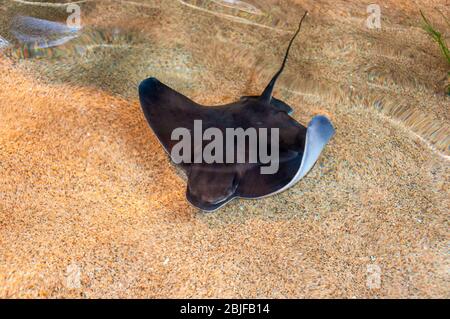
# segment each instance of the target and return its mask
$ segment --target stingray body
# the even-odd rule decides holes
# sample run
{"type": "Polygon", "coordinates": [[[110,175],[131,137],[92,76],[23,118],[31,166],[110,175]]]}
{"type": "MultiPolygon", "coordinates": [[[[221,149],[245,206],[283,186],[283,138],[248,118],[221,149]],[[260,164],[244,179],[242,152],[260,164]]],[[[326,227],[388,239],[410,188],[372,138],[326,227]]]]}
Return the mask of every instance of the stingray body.
{"type": "MultiPolygon", "coordinates": [[[[334,128],[325,116],[315,116],[306,128],[291,117],[292,107],[272,96],[274,86],[285,65],[291,45],[300,28],[306,13],[301,20],[297,31],[289,44],[282,66],[260,96],[247,96],[234,103],[209,107],[198,104],[154,78],[149,78],[141,82],[139,89],[140,102],[147,121],[166,151],[171,154],[177,142],[171,134],[178,128],[183,128],[190,132],[195,130],[194,121],[201,121],[203,131],[212,128],[224,132],[229,128],[241,128],[245,130],[250,128],[271,130],[276,129],[278,133],[277,148],[277,171],[265,175],[261,169],[264,165],[259,159],[255,162],[248,161],[250,150],[248,143],[245,149],[233,149],[234,153],[243,152],[246,161],[237,163],[206,162],[179,162],[188,177],[187,198],[190,203],[204,211],[213,211],[221,207],[234,198],[259,198],[275,194],[288,189],[306,175],[317,160],[322,150],[334,133],[334,128]]],[[[209,142],[202,140],[199,145],[198,141],[191,150],[193,159],[198,154],[197,150],[206,146],[209,142]]],[[[273,140],[269,138],[268,145],[258,145],[258,149],[263,146],[270,147],[273,140]]],[[[222,150],[226,153],[231,150],[224,146],[222,150]]]]}

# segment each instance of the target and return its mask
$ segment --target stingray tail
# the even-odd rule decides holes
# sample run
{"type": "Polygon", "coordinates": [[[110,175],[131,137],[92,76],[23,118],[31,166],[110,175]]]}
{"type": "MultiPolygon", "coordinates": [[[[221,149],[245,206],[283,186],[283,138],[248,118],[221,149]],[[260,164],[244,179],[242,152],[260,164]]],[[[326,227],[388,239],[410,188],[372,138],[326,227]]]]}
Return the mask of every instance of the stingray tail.
{"type": "Polygon", "coordinates": [[[263,92],[260,97],[263,101],[267,101],[269,104],[272,97],[273,89],[276,82],[279,76],[282,72],[285,66],[289,53],[292,44],[294,40],[298,34],[301,28],[302,23],[304,19],[308,13],[308,11],[306,11],[301,19],[297,30],[294,35],[290,41],[284,57],[283,63],[282,63],[281,67],[271,80],[268,85],[263,92]]]}

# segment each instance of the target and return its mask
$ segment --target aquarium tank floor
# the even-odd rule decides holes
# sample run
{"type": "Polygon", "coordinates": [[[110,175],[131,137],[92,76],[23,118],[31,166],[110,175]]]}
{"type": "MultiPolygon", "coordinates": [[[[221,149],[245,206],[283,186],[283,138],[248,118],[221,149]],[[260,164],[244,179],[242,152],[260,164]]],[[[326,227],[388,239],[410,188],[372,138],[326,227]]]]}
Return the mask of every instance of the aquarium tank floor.
{"type": "Polygon", "coordinates": [[[367,7],[372,1],[299,0],[285,1],[266,0],[241,2],[180,0],[164,1],[80,1],[83,31],[68,43],[36,53],[16,42],[10,28],[14,15],[31,16],[54,21],[64,21],[66,7],[54,1],[0,1],[0,36],[10,45],[1,50],[0,65],[0,297],[81,298],[136,297],[231,297],[290,298],[319,297],[372,298],[449,297],[449,102],[445,92],[448,67],[437,46],[421,27],[420,8],[437,29],[449,30],[437,9],[449,16],[446,0],[382,1],[381,29],[366,28],[367,7]],[[170,162],[146,123],[138,102],[137,87],[140,81],[152,75],[201,104],[216,105],[232,102],[243,95],[259,94],[276,69],[299,18],[306,9],[310,12],[274,93],[293,107],[295,119],[304,124],[317,113],[329,116],[337,132],[310,173],[295,186],[280,194],[260,200],[236,200],[213,214],[205,214],[189,205],[185,198],[186,182],[170,162]]]}

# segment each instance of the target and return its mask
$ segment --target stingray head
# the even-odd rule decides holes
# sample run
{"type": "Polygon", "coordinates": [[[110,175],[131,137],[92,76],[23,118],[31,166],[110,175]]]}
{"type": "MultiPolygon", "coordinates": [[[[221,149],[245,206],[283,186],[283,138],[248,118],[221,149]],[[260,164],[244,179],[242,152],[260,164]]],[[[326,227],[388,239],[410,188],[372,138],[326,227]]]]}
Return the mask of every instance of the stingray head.
{"type": "Polygon", "coordinates": [[[241,101],[243,108],[241,116],[246,119],[246,127],[265,128],[269,129],[269,134],[271,129],[277,128],[279,132],[279,145],[282,150],[292,150],[302,152],[304,148],[306,137],[306,128],[289,115],[292,113],[292,108],[282,101],[272,98],[270,102],[263,100],[259,97],[244,97],[241,101]]]}
{"type": "Polygon", "coordinates": [[[232,199],[238,186],[238,173],[231,167],[225,167],[225,165],[192,165],[189,170],[188,176],[187,195],[187,199],[194,205],[205,211],[211,211],[223,205],[227,202],[232,199]]]}

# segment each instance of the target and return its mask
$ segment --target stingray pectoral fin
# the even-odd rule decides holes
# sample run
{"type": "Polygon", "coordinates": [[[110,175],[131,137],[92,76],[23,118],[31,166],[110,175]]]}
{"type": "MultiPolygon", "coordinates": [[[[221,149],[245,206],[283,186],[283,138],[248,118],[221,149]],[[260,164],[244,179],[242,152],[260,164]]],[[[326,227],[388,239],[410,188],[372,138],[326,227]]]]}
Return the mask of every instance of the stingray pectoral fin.
{"type": "Polygon", "coordinates": [[[176,128],[182,128],[192,131],[194,120],[202,118],[202,112],[200,106],[185,96],[177,92],[159,81],[155,78],[151,77],[141,82],[139,86],[139,96],[141,106],[147,121],[152,129],[167,152],[171,151],[173,147],[179,140],[172,140],[172,134],[176,128]]]}
{"type": "Polygon", "coordinates": [[[315,163],[318,159],[323,149],[330,139],[334,135],[335,131],[329,119],[324,116],[320,115],[314,117],[310,122],[307,128],[306,139],[305,144],[305,148],[301,165],[299,170],[295,178],[297,181],[304,177],[311,169],[315,163]]]}
{"type": "Polygon", "coordinates": [[[313,118],[308,125],[305,140],[305,146],[301,162],[289,182],[272,194],[275,194],[286,190],[295,184],[309,172],[319,157],[323,149],[330,139],[334,135],[335,131],[331,123],[327,117],[319,115],[313,118]]]}
{"type": "Polygon", "coordinates": [[[266,166],[269,164],[259,164],[256,166],[250,166],[246,169],[245,173],[241,179],[236,193],[239,197],[256,199],[275,194],[283,190],[287,189],[287,185],[293,180],[301,165],[302,154],[291,150],[280,152],[278,160],[278,170],[273,174],[262,174],[261,169],[262,166],[266,166]]]}

